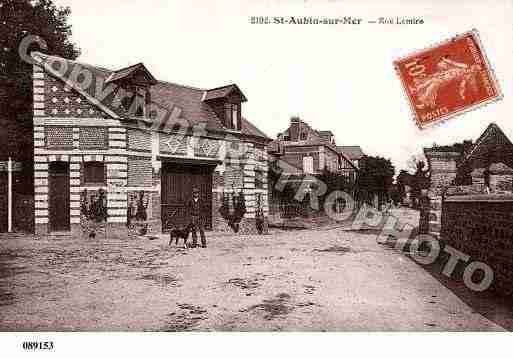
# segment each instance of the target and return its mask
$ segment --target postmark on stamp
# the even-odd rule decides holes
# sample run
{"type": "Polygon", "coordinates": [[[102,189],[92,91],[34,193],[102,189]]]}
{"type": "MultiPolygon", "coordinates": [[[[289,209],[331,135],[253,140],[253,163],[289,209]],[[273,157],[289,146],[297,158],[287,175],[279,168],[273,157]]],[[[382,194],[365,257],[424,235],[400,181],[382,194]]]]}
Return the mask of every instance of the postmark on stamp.
{"type": "Polygon", "coordinates": [[[417,126],[422,129],[436,123],[502,98],[502,93],[482,47],[477,30],[472,30],[429,48],[418,51],[412,54],[394,61],[394,66],[400,78],[409,101],[417,126]]]}

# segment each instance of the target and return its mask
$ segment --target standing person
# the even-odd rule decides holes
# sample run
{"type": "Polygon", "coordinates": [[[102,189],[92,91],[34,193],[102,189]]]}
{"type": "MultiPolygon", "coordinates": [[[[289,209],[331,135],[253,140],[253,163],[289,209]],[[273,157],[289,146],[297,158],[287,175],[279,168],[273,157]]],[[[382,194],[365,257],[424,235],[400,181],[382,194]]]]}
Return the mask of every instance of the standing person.
{"type": "Polygon", "coordinates": [[[206,248],[206,240],[204,230],[204,226],[203,219],[201,216],[202,209],[204,206],[199,194],[200,194],[199,189],[195,187],[192,192],[192,199],[188,202],[187,207],[187,212],[191,219],[191,228],[193,240],[192,247],[196,247],[198,243],[197,242],[197,230],[199,230],[201,239],[201,244],[202,248],[206,248]]]}

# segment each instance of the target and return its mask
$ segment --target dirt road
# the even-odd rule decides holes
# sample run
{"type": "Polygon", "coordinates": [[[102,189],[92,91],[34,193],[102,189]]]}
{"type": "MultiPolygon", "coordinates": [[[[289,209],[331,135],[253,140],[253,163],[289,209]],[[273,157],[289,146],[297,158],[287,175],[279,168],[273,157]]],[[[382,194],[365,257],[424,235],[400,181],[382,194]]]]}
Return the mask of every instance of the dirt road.
{"type": "Polygon", "coordinates": [[[476,308],[475,303],[457,295],[422,267],[396,250],[376,243],[375,235],[334,229],[318,231],[277,232],[267,236],[211,236],[208,249],[182,249],[167,246],[165,239],[156,240],[140,239],[121,242],[98,239],[93,241],[71,240],[53,241],[21,239],[0,239],[0,330],[104,331],[109,330],[179,331],[184,330],[317,330],[470,330],[474,331],[511,329],[513,315],[510,310],[485,301],[478,301],[480,307],[476,308]]]}

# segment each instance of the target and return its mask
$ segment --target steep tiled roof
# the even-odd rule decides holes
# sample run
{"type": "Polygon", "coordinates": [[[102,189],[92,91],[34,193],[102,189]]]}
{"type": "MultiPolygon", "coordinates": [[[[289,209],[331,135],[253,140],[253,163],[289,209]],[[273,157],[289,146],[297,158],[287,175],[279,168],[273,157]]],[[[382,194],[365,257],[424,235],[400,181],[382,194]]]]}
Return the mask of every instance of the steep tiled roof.
{"type": "Polygon", "coordinates": [[[151,101],[156,103],[163,107],[169,111],[173,111],[175,107],[181,110],[180,116],[188,121],[193,125],[207,121],[207,129],[214,129],[219,130],[223,129],[222,122],[208,104],[201,101],[204,90],[194,88],[166,82],[159,81],[156,85],[150,87],[150,93],[151,101]]]}
{"type": "Polygon", "coordinates": [[[242,132],[251,135],[261,137],[269,138],[265,133],[260,130],[249,121],[246,118],[242,117],[241,122],[242,129],[241,127],[242,132]]]}
{"type": "Polygon", "coordinates": [[[513,145],[509,139],[504,133],[498,125],[494,123],[490,123],[490,124],[477,140],[470,151],[465,156],[459,166],[464,166],[472,162],[472,167],[482,167],[487,166],[488,163],[503,162],[507,165],[513,167],[513,145]]]}
{"type": "Polygon", "coordinates": [[[348,159],[353,160],[357,160],[361,159],[364,155],[364,153],[361,148],[360,146],[337,146],[337,150],[339,153],[343,153],[348,159]]]}
{"type": "MultiPolygon", "coordinates": [[[[157,80],[149,89],[150,97],[152,103],[172,113],[173,111],[179,111],[179,118],[185,119],[191,126],[201,123],[205,123],[208,130],[224,131],[225,129],[217,115],[207,103],[203,101],[205,94],[212,90],[197,88],[157,80]]],[[[75,66],[79,66],[83,69],[89,70],[93,76],[90,85],[82,90],[92,100],[115,118],[129,119],[132,117],[120,106],[112,106],[115,91],[105,97],[97,95],[97,88],[105,89],[112,79],[125,77],[139,69],[143,69],[151,76],[144,66],[140,64],[116,71],[103,68],[44,54],[34,51],[31,56],[36,59],[40,58],[45,66],[50,66],[53,62],[66,63],[69,72],[62,77],[69,80],[69,75],[75,66]]],[[[241,134],[260,137],[266,141],[271,140],[247,119],[242,118],[241,134]]],[[[236,84],[213,89],[212,96],[226,95],[234,91],[239,91],[245,102],[246,99],[236,84]]],[[[74,84],[73,88],[81,90],[78,84],[74,84]]]]}

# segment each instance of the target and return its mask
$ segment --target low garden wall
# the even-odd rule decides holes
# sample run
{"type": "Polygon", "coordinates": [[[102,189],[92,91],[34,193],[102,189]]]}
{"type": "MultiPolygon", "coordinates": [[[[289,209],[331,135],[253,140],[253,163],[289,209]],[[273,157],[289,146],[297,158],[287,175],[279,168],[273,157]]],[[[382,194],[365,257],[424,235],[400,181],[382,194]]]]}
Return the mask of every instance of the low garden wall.
{"type": "Polygon", "coordinates": [[[495,276],[491,287],[498,292],[509,296],[513,295],[513,195],[468,195],[464,196],[453,196],[446,198],[442,205],[441,232],[440,240],[470,256],[472,260],[477,260],[485,263],[493,269],[495,276]]]}

